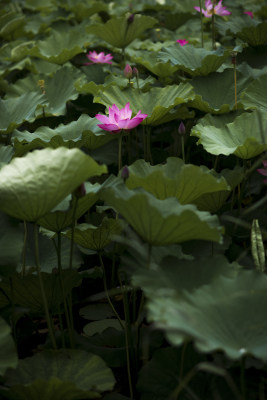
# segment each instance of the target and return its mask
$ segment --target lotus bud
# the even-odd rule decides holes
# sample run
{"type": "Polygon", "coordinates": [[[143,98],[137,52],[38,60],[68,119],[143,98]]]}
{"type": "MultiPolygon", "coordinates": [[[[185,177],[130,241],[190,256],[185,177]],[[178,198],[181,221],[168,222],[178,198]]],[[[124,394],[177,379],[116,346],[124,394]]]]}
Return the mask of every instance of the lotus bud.
{"type": "Polygon", "coordinates": [[[121,176],[124,181],[125,182],[129,177],[129,171],[128,166],[124,166],[121,171],[121,176]]]}
{"type": "Polygon", "coordinates": [[[178,128],[178,133],[181,135],[185,135],[186,131],[186,130],[185,126],[183,122],[181,122],[178,128]]]}
{"type": "Polygon", "coordinates": [[[135,67],[133,67],[132,72],[134,77],[138,77],[139,76],[139,72],[137,68],[135,67]]]}
{"type": "Polygon", "coordinates": [[[232,60],[231,61],[233,65],[236,65],[237,61],[237,52],[233,51],[231,54],[232,60]]]}
{"type": "Polygon", "coordinates": [[[84,197],[86,195],[86,191],[84,183],[83,183],[80,185],[74,190],[73,195],[79,199],[80,198],[84,197]]]}
{"type": "Polygon", "coordinates": [[[134,22],[134,14],[132,14],[128,17],[127,21],[128,25],[129,25],[134,22]]]}
{"type": "Polygon", "coordinates": [[[124,70],[124,74],[126,78],[130,80],[132,78],[133,72],[133,71],[130,65],[128,64],[127,63],[124,70]]]}

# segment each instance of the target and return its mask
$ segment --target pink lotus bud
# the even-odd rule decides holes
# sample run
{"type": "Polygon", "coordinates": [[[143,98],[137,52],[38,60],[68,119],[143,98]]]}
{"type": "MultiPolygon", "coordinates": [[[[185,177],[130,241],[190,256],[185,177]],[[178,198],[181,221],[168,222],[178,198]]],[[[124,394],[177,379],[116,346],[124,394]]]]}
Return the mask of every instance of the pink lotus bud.
{"type": "Polygon", "coordinates": [[[128,64],[127,63],[124,70],[124,74],[127,79],[131,79],[133,74],[133,71],[130,65],[128,64]]]}
{"type": "Polygon", "coordinates": [[[129,177],[129,171],[128,166],[124,166],[121,171],[121,176],[124,181],[125,182],[129,177]]]}
{"type": "Polygon", "coordinates": [[[130,26],[131,23],[133,23],[134,19],[134,14],[132,14],[128,17],[127,22],[130,26]]]}
{"type": "Polygon", "coordinates": [[[139,72],[137,68],[135,66],[132,70],[133,76],[138,77],[139,76],[139,72]]]}
{"type": "Polygon", "coordinates": [[[178,128],[178,132],[180,135],[184,135],[186,133],[186,129],[184,124],[185,123],[181,122],[178,128]]]}
{"type": "Polygon", "coordinates": [[[254,16],[252,11],[244,11],[244,14],[246,14],[252,18],[250,19],[253,19],[253,15],[254,16]]]}
{"type": "Polygon", "coordinates": [[[84,183],[83,183],[80,185],[74,190],[73,195],[78,198],[81,198],[85,196],[86,195],[86,191],[84,183]]]}

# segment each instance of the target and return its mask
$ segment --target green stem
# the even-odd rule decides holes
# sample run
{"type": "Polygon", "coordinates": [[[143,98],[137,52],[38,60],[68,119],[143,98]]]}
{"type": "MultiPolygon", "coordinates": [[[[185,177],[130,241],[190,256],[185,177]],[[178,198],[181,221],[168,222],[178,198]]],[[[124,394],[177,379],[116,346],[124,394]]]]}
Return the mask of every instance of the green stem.
{"type": "Polygon", "coordinates": [[[78,199],[76,196],[73,196],[73,203],[74,201],[73,210],[72,220],[71,229],[71,236],[70,251],[69,266],[70,271],[72,268],[73,253],[74,243],[74,232],[76,220],[76,214],[78,199]]]}
{"type": "Polygon", "coordinates": [[[105,294],[107,298],[109,304],[114,313],[118,320],[120,324],[122,329],[124,330],[124,325],[112,302],[109,295],[107,285],[105,269],[101,253],[99,251],[98,253],[99,259],[101,266],[103,274],[103,281],[105,294]]]}
{"type": "Polygon", "coordinates": [[[129,312],[129,308],[128,301],[126,301],[127,292],[126,295],[123,290],[122,282],[120,277],[118,273],[121,290],[123,297],[123,303],[125,319],[125,330],[124,328],[125,336],[126,355],[127,363],[127,369],[128,381],[129,385],[130,399],[132,400],[134,399],[133,390],[132,377],[131,370],[130,349],[129,342],[129,338],[131,334],[131,329],[129,312]]]}
{"type": "Polygon", "coordinates": [[[121,170],[122,166],[122,143],[123,131],[119,133],[118,151],[118,174],[120,170],[121,170]]]}
{"type": "Polygon", "coordinates": [[[236,69],[236,65],[234,62],[234,78],[235,94],[235,109],[237,109],[237,80],[236,69]]]}
{"type": "Polygon", "coordinates": [[[201,45],[203,49],[204,46],[204,36],[203,21],[202,6],[202,2],[203,1],[199,0],[200,11],[201,27],[201,45]]]}
{"type": "Polygon", "coordinates": [[[26,252],[27,236],[27,224],[25,220],[24,221],[24,235],[23,246],[22,263],[22,277],[24,277],[26,272],[26,252]]]}
{"type": "Polygon", "coordinates": [[[181,381],[183,377],[184,369],[184,367],[185,355],[188,342],[186,341],[185,341],[182,348],[181,360],[179,376],[179,380],[181,381]]]}
{"type": "Polygon", "coordinates": [[[39,253],[38,231],[38,227],[36,221],[34,224],[35,248],[35,260],[39,281],[42,299],[47,323],[50,340],[54,349],[57,349],[57,347],[53,329],[50,315],[49,310],[48,303],[46,295],[43,281],[42,274],[40,266],[39,253]]]}
{"type": "Polygon", "coordinates": [[[245,359],[246,361],[245,355],[243,358],[242,356],[241,362],[240,379],[240,385],[241,389],[242,397],[243,400],[246,400],[246,392],[245,375],[245,359]]]}
{"type": "Polygon", "coordinates": [[[215,32],[215,16],[214,9],[216,4],[216,0],[214,0],[213,3],[212,20],[212,49],[215,50],[216,50],[215,32]]]}
{"type": "Polygon", "coordinates": [[[70,323],[69,311],[66,300],[64,285],[63,279],[63,275],[61,259],[61,234],[59,231],[57,234],[58,242],[57,249],[58,267],[58,271],[60,284],[63,301],[65,316],[68,329],[70,344],[70,348],[74,348],[73,332],[73,328],[71,322],[70,323]]]}
{"type": "Polygon", "coordinates": [[[181,135],[181,142],[182,152],[182,156],[184,164],[185,164],[185,152],[184,139],[184,135],[181,135]]]}

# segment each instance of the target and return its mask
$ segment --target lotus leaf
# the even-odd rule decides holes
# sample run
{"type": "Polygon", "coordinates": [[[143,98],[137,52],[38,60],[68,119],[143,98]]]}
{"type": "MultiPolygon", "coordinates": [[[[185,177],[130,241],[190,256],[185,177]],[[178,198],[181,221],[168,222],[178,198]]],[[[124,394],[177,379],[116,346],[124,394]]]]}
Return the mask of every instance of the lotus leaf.
{"type": "Polygon", "coordinates": [[[0,375],[3,376],[8,367],[9,368],[16,368],[17,364],[18,364],[18,360],[15,348],[11,334],[11,330],[9,326],[4,320],[3,318],[0,318],[0,375]]]}

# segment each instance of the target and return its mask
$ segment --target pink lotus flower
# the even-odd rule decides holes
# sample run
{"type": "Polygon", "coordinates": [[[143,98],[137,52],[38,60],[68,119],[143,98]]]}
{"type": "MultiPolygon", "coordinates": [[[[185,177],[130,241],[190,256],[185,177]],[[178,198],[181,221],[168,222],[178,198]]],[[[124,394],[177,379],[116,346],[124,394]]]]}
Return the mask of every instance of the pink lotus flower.
{"type": "Polygon", "coordinates": [[[252,18],[253,20],[253,12],[251,11],[244,11],[244,14],[246,14],[252,18]]]}
{"type": "MultiPolygon", "coordinates": [[[[222,0],[220,0],[218,4],[214,6],[212,0],[206,0],[205,3],[205,5],[206,9],[203,9],[201,10],[204,15],[204,16],[209,18],[212,17],[213,14],[216,14],[221,16],[230,15],[231,13],[225,8],[227,7],[222,6],[222,0]]],[[[199,12],[200,12],[200,7],[193,7],[199,12]]]]}
{"type": "MultiPolygon", "coordinates": [[[[264,169],[257,169],[258,172],[262,175],[267,177],[267,160],[264,160],[263,163],[264,169]]],[[[266,180],[265,178],[264,183],[267,183],[267,179],[266,180]]]]}
{"type": "Polygon", "coordinates": [[[182,46],[186,45],[187,43],[188,45],[188,41],[185,39],[179,39],[175,41],[180,44],[182,46]]]}
{"type": "Polygon", "coordinates": [[[114,103],[111,108],[109,106],[109,117],[101,114],[97,114],[96,117],[103,124],[97,124],[101,129],[112,132],[117,133],[121,130],[129,130],[134,128],[142,122],[147,116],[147,114],[142,114],[140,109],[135,117],[131,119],[132,114],[132,110],[131,110],[128,102],[125,107],[120,110],[118,108],[114,103]]]}
{"type": "Polygon", "coordinates": [[[87,53],[86,56],[87,58],[92,61],[92,62],[84,64],[84,65],[101,64],[107,63],[108,64],[112,64],[111,60],[113,59],[113,56],[110,54],[105,55],[104,52],[100,52],[99,54],[95,51],[89,51],[88,55],[87,53]]]}

